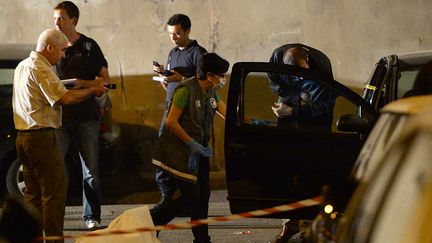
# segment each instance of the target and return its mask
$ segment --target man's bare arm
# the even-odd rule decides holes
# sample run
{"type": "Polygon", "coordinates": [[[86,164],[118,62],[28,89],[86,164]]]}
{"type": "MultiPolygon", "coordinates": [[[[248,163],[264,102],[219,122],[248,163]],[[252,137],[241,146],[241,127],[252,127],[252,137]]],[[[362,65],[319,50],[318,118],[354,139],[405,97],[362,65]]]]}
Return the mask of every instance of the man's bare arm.
{"type": "Polygon", "coordinates": [[[97,85],[95,85],[88,88],[76,89],[68,90],[56,103],[56,105],[70,105],[79,103],[91,96],[97,96],[97,97],[101,96],[106,92],[109,90],[106,87],[101,84],[97,85]]]}

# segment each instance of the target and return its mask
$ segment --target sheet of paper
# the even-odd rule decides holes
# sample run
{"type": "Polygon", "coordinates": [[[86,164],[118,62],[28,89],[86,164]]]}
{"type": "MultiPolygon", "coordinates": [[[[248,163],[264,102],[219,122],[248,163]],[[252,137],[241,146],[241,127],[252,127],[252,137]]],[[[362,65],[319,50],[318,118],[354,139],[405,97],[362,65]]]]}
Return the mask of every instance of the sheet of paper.
{"type": "Polygon", "coordinates": [[[155,81],[162,82],[166,82],[164,77],[157,76],[153,76],[152,79],[155,81]]]}
{"type": "Polygon", "coordinates": [[[64,79],[59,81],[64,85],[74,84],[75,83],[77,79],[75,78],[71,78],[73,79],[64,79]]]}

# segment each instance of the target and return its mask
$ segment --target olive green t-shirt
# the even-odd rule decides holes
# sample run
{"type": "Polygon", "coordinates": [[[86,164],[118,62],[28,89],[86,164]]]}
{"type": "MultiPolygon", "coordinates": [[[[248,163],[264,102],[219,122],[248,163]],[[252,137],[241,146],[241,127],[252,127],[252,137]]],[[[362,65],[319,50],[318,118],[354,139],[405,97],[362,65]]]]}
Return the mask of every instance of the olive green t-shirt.
{"type": "MultiPolygon", "coordinates": [[[[182,109],[183,110],[187,107],[189,98],[189,91],[186,86],[182,86],[182,87],[177,88],[174,94],[173,99],[173,104],[177,107],[182,109]]],[[[219,102],[221,99],[220,95],[216,92],[216,102],[219,102]]]]}

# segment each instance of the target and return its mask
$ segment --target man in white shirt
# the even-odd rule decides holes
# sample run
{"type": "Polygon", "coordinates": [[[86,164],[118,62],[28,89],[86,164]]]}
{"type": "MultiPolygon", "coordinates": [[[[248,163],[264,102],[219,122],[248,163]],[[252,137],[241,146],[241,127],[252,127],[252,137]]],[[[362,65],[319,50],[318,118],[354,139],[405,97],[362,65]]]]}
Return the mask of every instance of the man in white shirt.
{"type": "MultiPolygon", "coordinates": [[[[67,38],[61,31],[49,29],[41,33],[38,39],[36,50],[31,52],[29,57],[21,62],[15,70],[14,77],[12,101],[15,127],[18,131],[16,143],[18,157],[23,165],[24,180],[26,185],[25,200],[37,208],[42,218],[43,229],[46,236],[63,236],[63,226],[66,196],[66,183],[63,157],[56,130],[61,126],[62,109],[61,105],[78,103],[90,96],[100,96],[106,92],[107,88],[100,84],[84,88],[67,90],[61,83],[52,66],[56,64],[64,56],[65,50],[70,44],[67,38]]],[[[64,242],[62,240],[50,242],[64,242]]]]}

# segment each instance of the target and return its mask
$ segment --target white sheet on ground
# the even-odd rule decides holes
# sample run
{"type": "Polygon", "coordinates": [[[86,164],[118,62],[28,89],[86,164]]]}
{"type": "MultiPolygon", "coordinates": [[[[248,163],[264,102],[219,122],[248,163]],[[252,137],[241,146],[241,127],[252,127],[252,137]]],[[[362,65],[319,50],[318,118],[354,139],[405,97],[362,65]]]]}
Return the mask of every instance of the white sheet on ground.
{"type": "MultiPolygon", "coordinates": [[[[152,227],[154,226],[149,210],[148,206],[144,206],[132,209],[131,209],[124,212],[110,223],[107,228],[95,231],[95,233],[100,232],[104,232],[112,230],[128,230],[143,227],[152,227]]],[[[144,232],[142,233],[138,233],[115,235],[100,236],[94,237],[81,238],[76,240],[76,243],[118,243],[122,242],[133,243],[161,243],[155,236],[155,232],[144,232]]]]}

